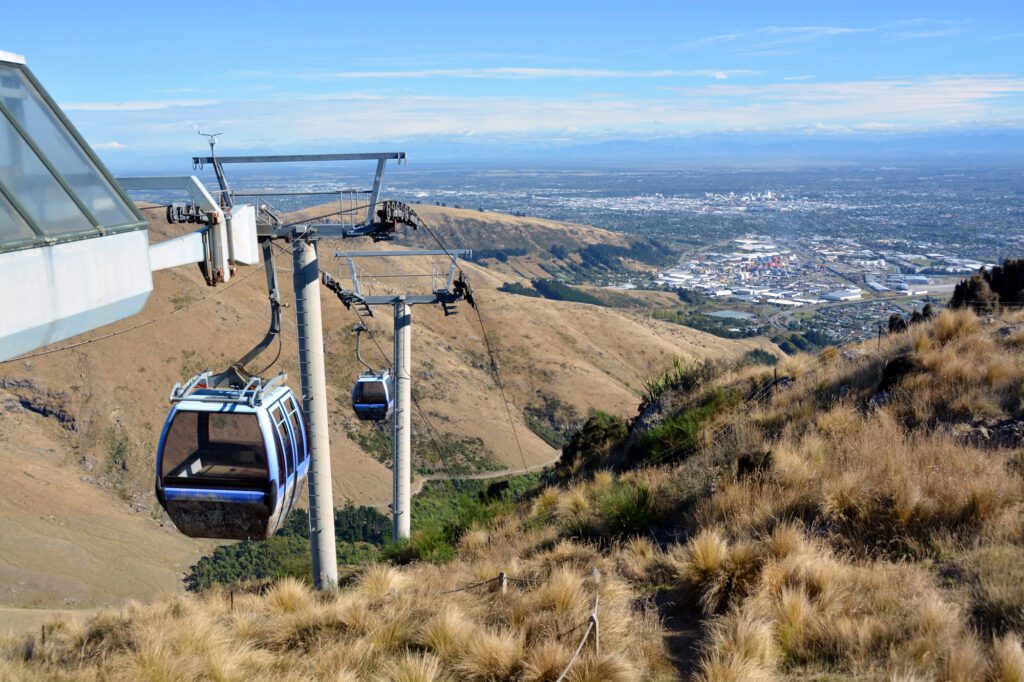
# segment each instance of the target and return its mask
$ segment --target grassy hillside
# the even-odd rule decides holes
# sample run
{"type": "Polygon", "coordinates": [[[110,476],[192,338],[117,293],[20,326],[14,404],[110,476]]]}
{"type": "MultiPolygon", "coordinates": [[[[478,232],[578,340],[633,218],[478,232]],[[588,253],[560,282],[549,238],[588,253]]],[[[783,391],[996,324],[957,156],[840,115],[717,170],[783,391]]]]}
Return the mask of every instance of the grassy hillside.
{"type": "Polygon", "coordinates": [[[558,467],[515,505],[477,516],[457,532],[458,555],[449,561],[405,566],[374,564],[353,572],[336,596],[318,597],[287,580],[260,594],[231,595],[215,588],[197,597],[175,597],[77,623],[54,624],[47,642],[8,640],[3,658],[9,677],[47,679],[62,675],[138,678],[166,669],[184,677],[278,676],[413,680],[553,680],[570,661],[596,602],[601,651],[587,639],[569,680],[664,680],[688,677],[709,681],[773,679],[1020,680],[1024,675],[1024,573],[1024,479],[1022,473],[1024,362],[1024,314],[982,319],[967,311],[946,311],[935,320],[862,346],[791,358],[769,368],[756,355],[743,362],[679,362],[647,382],[636,419],[595,414],[565,448],[558,467]],[[503,571],[516,579],[503,594],[490,580],[503,571]]]}
{"type": "Polygon", "coordinates": [[[655,384],[631,432],[568,463],[585,480],[552,497],[546,514],[567,533],[605,534],[617,517],[607,513],[607,473],[588,474],[610,460],[627,469],[651,456],[676,463],[628,471],[618,478],[614,496],[632,488],[631,518],[665,544],[648,565],[647,579],[673,595],[679,619],[698,613],[704,621],[697,673],[704,680],[737,680],[769,678],[1015,680],[1024,675],[1022,578],[1024,489],[1021,473],[1024,318],[1011,316],[984,323],[969,312],[945,313],[933,323],[863,346],[785,361],[776,375],[760,368],[680,370],[655,384]]]}
{"type": "MultiPolygon", "coordinates": [[[[632,272],[651,270],[655,264],[664,265],[673,261],[672,254],[642,238],[580,224],[460,208],[415,204],[413,208],[424,225],[444,240],[448,246],[474,250],[473,260],[510,281],[527,281],[531,279],[556,277],[591,282],[605,277],[619,278],[632,272]]],[[[427,228],[403,234],[402,242],[414,248],[438,248],[427,228]]],[[[291,220],[324,215],[334,209],[334,205],[312,206],[289,215],[291,220]]]]}
{"type": "MultiPolygon", "coordinates": [[[[171,385],[204,368],[225,368],[263,336],[269,319],[264,274],[244,267],[230,287],[207,288],[194,268],[154,273],[155,290],[141,315],[63,343],[89,340],[179,311],[148,326],[59,353],[0,365],[0,547],[1,605],[31,608],[107,605],[181,587],[180,579],[213,545],[179,536],[160,511],[151,490],[154,455],[171,385]]],[[[467,265],[511,401],[516,432],[524,448],[521,456],[491,372],[476,318],[465,306],[459,317],[444,318],[439,310],[421,306],[414,309],[414,394],[444,444],[439,448],[417,409],[413,417],[415,466],[418,476],[439,470],[441,452],[457,470],[519,469],[548,462],[557,456],[548,428],[547,405],[568,406],[584,418],[592,408],[623,414],[632,409],[644,378],[677,354],[686,357],[732,357],[749,348],[665,324],[655,324],[630,311],[530,299],[496,292],[504,279],[474,265],[467,265]]],[[[328,291],[323,290],[335,502],[385,506],[392,491],[385,436],[353,418],[347,398],[358,370],[350,330],[356,319],[328,291]]],[[[294,311],[285,308],[282,354],[271,372],[288,371],[292,387],[298,387],[294,311]]],[[[371,272],[387,273],[404,266],[421,275],[431,273],[430,261],[371,263],[371,272]]],[[[292,301],[290,254],[276,256],[285,302],[292,301]]],[[[390,356],[390,314],[368,321],[385,351],[390,356]]],[[[152,241],[178,235],[183,226],[169,226],[153,211],[152,241]]],[[[340,242],[323,241],[321,268],[338,274],[341,264],[332,257],[340,242]]],[[[378,279],[371,286],[425,286],[423,277],[401,281],[378,279]]],[[[376,364],[384,361],[369,342],[365,352],[376,364]]],[[[256,364],[272,361],[272,351],[256,364]]]]}

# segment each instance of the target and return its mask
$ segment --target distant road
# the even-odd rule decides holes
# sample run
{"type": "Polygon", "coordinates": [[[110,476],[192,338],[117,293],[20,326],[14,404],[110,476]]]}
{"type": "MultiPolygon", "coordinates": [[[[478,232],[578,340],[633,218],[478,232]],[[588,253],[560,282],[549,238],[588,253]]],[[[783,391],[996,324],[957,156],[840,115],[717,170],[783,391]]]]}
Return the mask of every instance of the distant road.
{"type": "MultiPolygon", "coordinates": [[[[545,467],[556,464],[561,454],[548,461],[529,466],[525,469],[491,471],[474,474],[469,474],[452,477],[446,474],[431,474],[417,478],[413,481],[411,493],[414,496],[420,493],[425,485],[430,481],[449,480],[485,480],[526,474],[541,470],[545,467]]],[[[391,503],[391,499],[382,502],[372,503],[368,506],[380,508],[388,508],[391,503]]]]}
{"type": "Polygon", "coordinates": [[[99,608],[73,609],[42,609],[7,607],[0,607],[0,636],[13,635],[30,632],[38,633],[42,625],[55,621],[65,621],[82,618],[97,612],[99,608]]]}

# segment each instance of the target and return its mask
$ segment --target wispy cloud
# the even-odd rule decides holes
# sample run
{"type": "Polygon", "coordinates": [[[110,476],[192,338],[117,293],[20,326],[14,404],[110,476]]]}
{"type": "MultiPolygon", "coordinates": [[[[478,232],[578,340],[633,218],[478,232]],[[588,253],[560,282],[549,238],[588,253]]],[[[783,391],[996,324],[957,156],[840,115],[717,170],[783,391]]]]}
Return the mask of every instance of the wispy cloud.
{"type": "Polygon", "coordinates": [[[798,75],[796,76],[789,76],[783,77],[783,81],[801,81],[810,80],[816,77],[812,75],[798,75]]]}
{"type": "Polygon", "coordinates": [[[770,47],[780,45],[809,42],[842,35],[861,33],[869,33],[877,30],[877,27],[862,28],[818,25],[798,26],[785,26],[770,25],[743,31],[708,36],[677,46],[683,49],[693,49],[725,44],[755,42],[760,47],[770,47]]]}
{"type": "Polygon", "coordinates": [[[960,35],[964,33],[966,29],[960,28],[950,28],[946,29],[913,31],[889,32],[885,34],[888,37],[913,40],[922,39],[929,39],[960,35]]]}
{"type": "Polygon", "coordinates": [[[718,46],[728,47],[730,51],[752,57],[771,57],[792,55],[799,45],[837,37],[861,34],[875,34],[895,39],[910,40],[937,38],[959,35],[967,31],[967,23],[925,18],[915,18],[871,26],[861,27],[818,25],[799,25],[795,26],[769,25],[746,30],[708,36],[679,45],[677,49],[691,49],[718,46]]]}
{"type": "Polygon", "coordinates": [[[202,92],[201,89],[194,87],[175,87],[177,88],[156,89],[151,92],[163,95],[183,95],[194,94],[202,92]]]}
{"type": "Polygon", "coordinates": [[[61,108],[66,111],[148,111],[164,109],[171,109],[185,107],[199,107],[217,104],[219,100],[205,99],[171,99],[167,100],[149,100],[114,102],[61,103],[61,108]]]}
{"type": "Polygon", "coordinates": [[[91,145],[95,150],[103,151],[114,150],[118,150],[125,149],[125,145],[121,144],[120,142],[114,141],[107,142],[99,143],[91,145]]]}
{"type": "Polygon", "coordinates": [[[967,21],[957,21],[927,18],[918,18],[887,23],[881,29],[885,37],[902,40],[923,40],[961,35],[967,32],[971,27],[971,23],[967,21]]]}
{"type": "Polygon", "coordinates": [[[539,79],[591,79],[634,78],[653,79],[677,77],[711,78],[719,80],[735,77],[757,75],[761,71],[746,69],[705,69],[683,70],[669,69],[629,70],[586,68],[514,67],[496,67],[492,68],[458,68],[391,70],[358,70],[323,72],[308,72],[288,74],[261,72],[240,72],[236,75],[247,77],[285,76],[305,80],[355,80],[372,79],[376,80],[441,78],[530,80],[539,79]]]}
{"type": "Polygon", "coordinates": [[[828,26],[767,26],[756,29],[755,33],[767,36],[778,36],[764,44],[768,46],[810,42],[827,38],[844,35],[866,33],[872,33],[877,28],[859,28],[828,26]]]}
{"type": "Polygon", "coordinates": [[[597,106],[592,96],[540,97],[500,96],[409,96],[397,98],[357,92],[341,92],[310,97],[294,96],[247,101],[225,101],[167,107],[126,108],[122,103],[92,105],[70,110],[87,139],[115,140],[134,149],[193,144],[195,121],[230,133],[235,147],[353,143],[364,144],[369,140],[398,140],[419,137],[451,137],[487,139],[515,136],[524,139],[578,139],[720,131],[766,131],[799,128],[848,130],[925,129],[935,126],[1018,123],[1024,120],[1024,77],[1013,75],[976,75],[833,82],[787,81],[756,85],[715,82],[666,90],[672,94],[645,98],[603,97],[597,106]]]}

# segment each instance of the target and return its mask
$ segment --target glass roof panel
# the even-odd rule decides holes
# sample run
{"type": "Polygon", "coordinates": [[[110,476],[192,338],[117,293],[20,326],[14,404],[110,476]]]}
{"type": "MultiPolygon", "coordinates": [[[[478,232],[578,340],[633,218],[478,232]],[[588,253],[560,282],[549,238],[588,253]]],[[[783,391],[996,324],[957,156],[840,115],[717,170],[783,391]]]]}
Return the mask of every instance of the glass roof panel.
{"type": "Polygon", "coordinates": [[[0,100],[32,139],[67,184],[100,224],[106,227],[131,224],[139,221],[47,104],[23,73],[14,67],[0,65],[0,100]]]}
{"type": "Polygon", "coordinates": [[[5,115],[0,115],[0,185],[21,204],[30,220],[45,234],[53,236],[89,230],[94,227],[21,136],[5,115]]]}
{"type": "Polygon", "coordinates": [[[17,213],[4,196],[0,193],[0,243],[7,243],[21,240],[34,238],[36,235],[30,227],[17,213]]]}

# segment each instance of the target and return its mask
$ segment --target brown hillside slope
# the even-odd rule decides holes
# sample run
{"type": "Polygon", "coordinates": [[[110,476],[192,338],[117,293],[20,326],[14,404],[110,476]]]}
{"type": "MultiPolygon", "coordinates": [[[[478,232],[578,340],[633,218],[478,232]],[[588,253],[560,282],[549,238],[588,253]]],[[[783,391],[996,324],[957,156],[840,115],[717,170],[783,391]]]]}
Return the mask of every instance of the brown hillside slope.
{"type": "MultiPolygon", "coordinates": [[[[474,249],[524,248],[534,250],[546,250],[555,245],[573,249],[592,244],[628,245],[632,238],[626,235],[591,226],[539,218],[514,216],[509,214],[420,204],[413,204],[412,207],[423,222],[442,238],[448,237],[452,241],[451,246],[474,249]]],[[[401,235],[401,242],[415,248],[428,248],[437,246],[426,230],[408,231],[401,235]]],[[[289,220],[299,220],[323,215],[333,209],[333,205],[323,204],[289,214],[289,220]]],[[[325,218],[329,222],[337,218],[325,218]]]]}
{"type": "MultiPolygon", "coordinates": [[[[578,255],[568,255],[568,261],[561,261],[553,256],[550,249],[556,246],[571,252],[592,244],[627,246],[637,239],[628,235],[586,225],[531,217],[512,216],[508,214],[420,204],[414,204],[413,208],[423,224],[441,238],[448,247],[481,250],[509,249],[526,250],[527,254],[512,256],[505,263],[494,259],[484,259],[487,267],[513,281],[550,277],[548,270],[561,271],[571,262],[579,262],[578,255]]],[[[414,248],[437,248],[437,243],[426,229],[406,231],[401,238],[401,243],[414,248]]],[[[328,205],[319,205],[289,214],[289,219],[294,220],[323,215],[334,207],[328,205]]]]}
{"type": "Polygon", "coordinates": [[[761,680],[932,680],[1001,682],[1024,679],[1024,479],[1021,474],[1024,414],[1024,314],[978,319],[968,311],[945,312],[932,322],[866,344],[788,359],[775,370],[752,364],[679,365],[651,383],[639,420],[592,419],[579,435],[556,473],[565,484],[548,486],[461,532],[457,557],[447,563],[363,566],[334,594],[317,596],[291,579],[261,590],[180,595],[97,615],[86,622],[51,622],[46,641],[30,635],[0,641],[0,675],[18,679],[273,678],[365,680],[554,680],[569,666],[567,679],[579,682],[692,679],[710,682],[761,680]],[[602,468],[612,450],[624,450],[615,472],[602,468]],[[592,613],[599,625],[600,647],[588,627],[592,613]],[[503,591],[494,580],[501,570],[511,578],[503,591]]]}
{"type": "MultiPolygon", "coordinates": [[[[155,273],[155,290],[145,310],[137,317],[70,341],[94,338],[182,308],[182,312],[132,332],[59,353],[0,365],[4,411],[0,424],[5,436],[0,464],[0,481],[28,481],[28,474],[45,483],[39,486],[16,485],[0,518],[1,582],[21,587],[4,593],[0,603],[13,606],[89,605],[176,588],[179,575],[210,545],[182,538],[165,525],[152,493],[154,450],[167,409],[170,386],[204,367],[222,368],[263,336],[268,316],[264,274],[244,267],[229,288],[207,289],[196,270],[189,268],[155,273]],[[75,538],[82,538],[97,561],[95,573],[81,570],[75,538]]],[[[584,413],[592,408],[621,413],[632,411],[641,380],[676,355],[691,357],[735,355],[750,347],[615,310],[511,296],[494,291],[502,279],[472,265],[465,267],[481,298],[483,315],[512,401],[515,425],[528,465],[549,461],[556,453],[525,426],[520,409],[545,393],[560,398],[584,413]]],[[[522,462],[505,409],[489,371],[476,318],[465,305],[459,317],[445,319],[439,310],[420,306],[414,310],[414,386],[423,407],[442,436],[479,439],[499,464],[521,469],[522,462]]],[[[391,471],[363,450],[347,433],[359,430],[346,403],[356,371],[350,328],[356,319],[328,291],[322,290],[328,363],[335,500],[382,504],[390,497],[391,471]]],[[[287,370],[292,385],[298,387],[293,307],[285,310],[282,354],[273,371],[287,370]]],[[[285,301],[292,301],[290,255],[277,256],[285,301]]],[[[390,355],[390,314],[369,321],[390,355]]],[[[332,253],[342,244],[325,242],[321,246],[322,268],[338,272],[332,253]]],[[[158,240],[175,233],[172,228],[155,222],[151,239],[158,240]]],[[[382,362],[374,347],[367,343],[366,357],[382,362]]],[[[413,428],[427,436],[416,414],[413,428]]],[[[270,362],[272,352],[255,364],[270,362]]]]}

